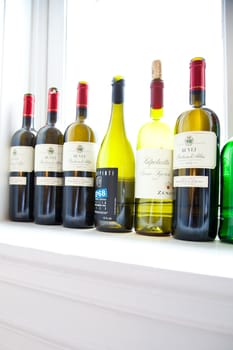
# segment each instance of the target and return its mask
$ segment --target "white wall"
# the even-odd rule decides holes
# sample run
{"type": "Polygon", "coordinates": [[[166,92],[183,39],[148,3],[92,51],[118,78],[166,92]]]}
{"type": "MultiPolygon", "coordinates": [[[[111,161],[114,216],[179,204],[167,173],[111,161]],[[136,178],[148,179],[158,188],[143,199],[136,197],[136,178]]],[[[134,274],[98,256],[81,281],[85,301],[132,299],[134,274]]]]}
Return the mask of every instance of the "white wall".
{"type": "Polygon", "coordinates": [[[223,0],[223,12],[225,19],[223,23],[224,34],[225,42],[225,80],[226,88],[225,101],[225,106],[227,118],[227,134],[228,138],[233,137],[233,117],[232,119],[233,111],[233,64],[232,66],[233,58],[233,4],[233,0],[223,0]]]}
{"type": "Polygon", "coordinates": [[[0,192],[1,196],[0,205],[0,220],[6,218],[8,205],[8,183],[7,179],[8,171],[8,158],[10,137],[14,131],[21,127],[22,123],[23,101],[23,96],[29,89],[30,55],[30,45],[31,39],[30,35],[31,21],[31,1],[25,0],[8,0],[0,2],[0,38],[1,56],[0,61],[1,65],[0,70],[1,83],[0,106],[0,147],[1,151],[0,172],[0,192]]]}

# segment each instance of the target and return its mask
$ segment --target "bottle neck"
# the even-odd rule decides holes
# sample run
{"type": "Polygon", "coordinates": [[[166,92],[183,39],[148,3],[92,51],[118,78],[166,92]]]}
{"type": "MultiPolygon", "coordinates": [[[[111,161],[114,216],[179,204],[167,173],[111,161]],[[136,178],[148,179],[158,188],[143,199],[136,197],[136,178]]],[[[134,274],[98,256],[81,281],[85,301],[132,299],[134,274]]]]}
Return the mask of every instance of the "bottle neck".
{"type": "Polygon", "coordinates": [[[112,108],[110,122],[109,127],[109,131],[115,132],[118,134],[116,135],[121,135],[125,136],[124,113],[124,80],[120,77],[115,77],[113,81],[112,88],[112,108]]]}
{"type": "Polygon", "coordinates": [[[87,118],[87,107],[81,107],[77,106],[76,109],[76,120],[81,123],[84,123],[86,118],[87,118]]]}
{"type": "Polygon", "coordinates": [[[58,115],[58,111],[48,111],[47,114],[47,125],[51,126],[55,126],[55,125],[57,121],[58,115]]]}
{"type": "Polygon", "coordinates": [[[120,134],[125,134],[124,115],[124,108],[123,103],[113,103],[112,106],[111,117],[110,119],[109,130],[114,130],[114,132],[116,131],[120,134]]]}
{"type": "Polygon", "coordinates": [[[150,115],[151,119],[155,120],[159,120],[163,117],[164,113],[164,109],[162,108],[157,109],[151,108],[150,109],[150,115]]]}
{"type": "Polygon", "coordinates": [[[34,114],[35,98],[33,94],[32,94],[29,93],[24,95],[23,113],[22,128],[24,128],[28,130],[34,128],[34,114]]]}
{"type": "Polygon", "coordinates": [[[34,128],[34,117],[31,115],[23,115],[22,126],[22,128],[29,130],[34,128]]]}
{"type": "Polygon", "coordinates": [[[190,90],[189,97],[190,105],[191,105],[195,108],[199,108],[205,105],[205,66],[206,68],[205,60],[201,57],[196,57],[191,60],[190,65],[190,90]]]}
{"type": "Polygon", "coordinates": [[[57,122],[59,106],[59,92],[57,88],[53,87],[48,90],[48,101],[47,120],[47,125],[51,126],[55,126],[56,122],[57,122]]]}
{"type": "Polygon", "coordinates": [[[162,116],[163,118],[163,90],[164,84],[162,79],[159,78],[157,79],[152,80],[151,85],[151,96],[150,113],[150,117],[154,120],[159,120],[162,116]]]}
{"type": "Polygon", "coordinates": [[[76,108],[76,121],[80,123],[84,123],[87,116],[88,97],[88,86],[87,82],[82,81],[78,83],[77,91],[76,108]]]}
{"type": "Polygon", "coordinates": [[[195,108],[200,108],[205,105],[205,90],[190,90],[189,100],[191,105],[195,108]]]}

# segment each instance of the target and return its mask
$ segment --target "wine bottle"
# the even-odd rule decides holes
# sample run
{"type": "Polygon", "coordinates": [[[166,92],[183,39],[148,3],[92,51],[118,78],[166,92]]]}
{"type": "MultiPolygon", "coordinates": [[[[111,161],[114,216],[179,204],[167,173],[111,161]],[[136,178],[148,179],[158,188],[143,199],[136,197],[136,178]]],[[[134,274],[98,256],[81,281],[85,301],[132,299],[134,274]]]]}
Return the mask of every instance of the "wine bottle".
{"type": "Polygon", "coordinates": [[[65,227],[76,228],[92,228],[94,225],[94,186],[96,163],[95,138],[94,132],[89,126],[84,123],[87,116],[88,96],[88,84],[85,82],[79,82],[77,90],[76,121],[67,127],[64,136],[63,163],[64,178],[63,201],[63,224],[65,227]]]}
{"type": "Polygon", "coordinates": [[[178,239],[198,241],[208,241],[216,239],[218,224],[219,177],[219,159],[220,127],[217,115],[211,110],[204,107],[205,103],[205,70],[206,64],[204,58],[196,57],[190,61],[190,103],[193,108],[181,114],[178,118],[175,126],[173,166],[174,170],[174,186],[175,192],[174,209],[173,232],[174,237],[178,239]]]}
{"type": "Polygon", "coordinates": [[[35,99],[32,94],[24,94],[23,116],[22,127],[14,133],[11,139],[10,156],[9,185],[9,219],[13,221],[33,221],[33,208],[34,186],[34,149],[36,133],[34,126],[34,113],[35,99]]]}
{"type": "Polygon", "coordinates": [[[161,60],[155,60],[152,64],[151,101],[150,113],[151,121],[143,125],[139,131],[137,139],[136,166],[135,191],[135,232],[147,235],[170,235],[172,231],[173,192],[173,176],[172,163],[173,141],[173,133],[168,124],[161,120],[163,116],[163,90],[164,84],[162,78],[161,60]]]}
{"type": "Polygon", "coordinates": [[[34,220],[36,224],[42,224],[46,225],[55,224],[61,224],[62,220],[62,199],[63,183],[62,162],[63,134],[56,126],[58,116],[59,102],[59,92],[54,86],[48,90],[48,105],[46,125],[39,129],[36,137],[35,148],[35,185],[34,208],[34,220]]]}
{"type": "Polygon", "coordinates": [[[233,243],[233,186],[232,182],[233,176],[233,138],[231,138],[224,146],[221,152],[221,189],[220,194],[221,192],[220,199],[220,222],[218,234],[219,237],[222,242],[233,243]]]}
{"type": "Polygon", "coordinates": [[[135,164],[133,151],[127,138],[124,123],[124,116],[123,112],[124,104],[124,78],[117,76],[113,78],[112,91],[112,108],[110,122],[106,133],[99,150],[97,158],[95,202],[95,222],[97,230],[113,232],[127,232],[131,231],[133,227],[134,209],[135,164]]]}

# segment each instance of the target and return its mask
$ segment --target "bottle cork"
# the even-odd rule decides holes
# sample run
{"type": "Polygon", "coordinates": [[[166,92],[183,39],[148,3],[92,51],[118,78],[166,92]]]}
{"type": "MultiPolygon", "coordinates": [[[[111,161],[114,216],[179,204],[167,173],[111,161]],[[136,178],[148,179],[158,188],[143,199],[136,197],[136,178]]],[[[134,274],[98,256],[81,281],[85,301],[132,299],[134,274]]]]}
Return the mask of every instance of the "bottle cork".
{"type": "Polygon", "coordinates": [[[152,77],[153,81],[155,79],[161,79],[162,77],[162,72],[161,61],[159,60],[154,60],[152,63],[152,77]]]}

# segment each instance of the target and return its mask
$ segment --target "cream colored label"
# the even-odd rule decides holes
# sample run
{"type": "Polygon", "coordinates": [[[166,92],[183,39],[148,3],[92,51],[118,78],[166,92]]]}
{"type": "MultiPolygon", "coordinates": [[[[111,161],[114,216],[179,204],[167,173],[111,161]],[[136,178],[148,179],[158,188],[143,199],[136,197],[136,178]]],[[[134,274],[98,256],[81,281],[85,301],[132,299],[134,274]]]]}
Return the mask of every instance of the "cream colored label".
{"type": "Polygon", "coordinates": [[[135,197],[140,198],[167,199],[172,199],[173,195],[172,174],[172,150],[164,149],[142,149],[137,151],[136,156],[136,164],[135,197]]]}
{"type": "Polygon", "coordinates": [[[10,149],[10,172],[32,172],[34,167],[34,148],[30,146],[12,146],[10,149]]]}
{"type": "Polygon", "coordinates": [[[94,187],[94,178],[90,177],[65,177],[65,186],[73,186],[78,187],[76,186],[85,187],[94,187]]]}
{"type": "Polygon", "coordinates": [[[35,148],[35,172],[42,171],[58,172],[62,172],[62,155],[63,147],[62,145],[52,144],[37,144],[35,148]]]}
{"type": "Polygon", "coordinates": [[[175,176],[174,179],[174,187],[195,187],[204,188],[208,188],[208,177],[206,176],[175,176]]]}
{"type": "Polygon", "coordinates": [[[191,168],[199,168],[214,169],[216,166],[216,158],[217,138],[215,133],[206,131],[193,131],[191,132],[185,132],[175,135],[174,140],[174,146],[173,167],[174,169],[191,168]]]}
{"type": "Polygon", "coordinates": [[[26,185],[27,181],[27,178],[25,177],[16,176],[14,177],[10,176],[12,177],[9,177],[9,185],[26,185]]]}
{"type": "Polygon", "coordinates": [[[63,184],[63,178],[59,177],[36,177],[36,185],[49,186],[62,186],[63,184]]]}
{"type": "Polygon", "coordinates": [[[63,155],[63,171],[84,171],[95,172],[96,166],[96,147],[95,143],[87,142],[82,142],[77,141],[73,142],[65,142],[64,144],[63,155]]]}

